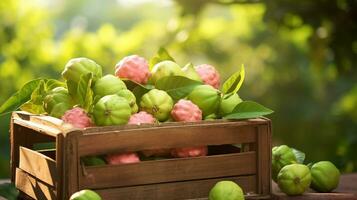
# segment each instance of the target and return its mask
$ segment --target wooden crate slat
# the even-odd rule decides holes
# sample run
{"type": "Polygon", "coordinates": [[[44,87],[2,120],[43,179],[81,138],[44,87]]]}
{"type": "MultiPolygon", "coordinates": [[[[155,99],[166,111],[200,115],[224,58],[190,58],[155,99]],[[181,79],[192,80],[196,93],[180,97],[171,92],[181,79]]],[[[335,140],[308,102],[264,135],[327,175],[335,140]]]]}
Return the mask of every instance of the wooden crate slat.
{"type": "Polygon", "coordinates": [[[206,126],[172,127],[161,127],[118,131],[110,132],[105,132],[98,134],[89,134],[80,136],[78,147],[79,153],[80,156],[101,154],[113,152],[127,152],[148,149],[167,148],[193,146],[210,145],[245,143],[255,142],[256,138],[256,130],[254,126],[238,126],[233,123],[229,123],[229,125],[206,126]]]}
{"type": "Polygon", "coordinates": [[[257,182],[259,183],[258,188],[258,193],[263,194],[270,194],[272,189],[270,184],[271,180],[271,170],[266,169],[270,169],[271,163],[271,136],[270,129],[269,125],[263,125],[257,127],[257,134],[259,134],[258,139],[257,145],[258,149],[257,158],[257,167],[258,165],[257,173],[259,181],[257,182]]]}
{"type": "Polygon", "coordinates": [[[44,199],[53,200],[57,199],[56,194],[55,188],[45,183],[30,175],[24,171],[18,168],[16,170],[16,177],[15,184],[17,188],[21,191],[25,193],[33,199],[44,200],[44,199]]]}
{"type": "Polygon", "coordinates": [[[158,199],[166,200],[170,199],[171,200],[194,199],[207,197],[210,189],[213,187],[216,182],[224,180],[229,180],[233,181],[237,183],[247,191],[255,191],[255,184],[256,176],[243,176],[241,177],[229,177],[223,178],[202,180],[190,181],[179,182],[160,184],[145,185],[141,186],[131,187],[113,188],[109,189],[95,190],[104,198],[102,199],[111,200],[124,199],[139,200],[143,199],[148,200],[160,200],[158,199]]]}
{"type": "Polygon", "coordinates": [[[79,183],[81,187],[101,188],[126,186],[147,184],[190,180],[222,177],[254,174],[256,171],[256,152],[247,152],[243,153],[221,155],[202,157],[178,159],[174,159],[153,161],[146,161],[139,163],[120,165],[109,165],[101,167],[86,167],[84,173],[80,173],[80,181],[79,183]]]}
{"type": "Polygon", "coordinates": [[[56,186],[58,180],[58,176],[56,164],[55,160],[44,155],[40,153],[29,149],[24,147],[20,147],[20,155],[19,168],[35,177],[36,177],[40,180],[52,186],[56,186]]]}

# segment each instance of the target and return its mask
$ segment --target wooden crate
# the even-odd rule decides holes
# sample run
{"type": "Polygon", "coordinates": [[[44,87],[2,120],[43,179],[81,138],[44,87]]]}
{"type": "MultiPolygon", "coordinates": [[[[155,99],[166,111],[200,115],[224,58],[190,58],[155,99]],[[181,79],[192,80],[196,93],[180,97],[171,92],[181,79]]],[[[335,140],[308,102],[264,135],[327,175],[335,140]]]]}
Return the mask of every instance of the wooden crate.
{"type": "Polygon", "coordinates": [[[247,199],[265,199],[270,198],[271,190],[271,125],[270,120],[263,118],[240,121],[230,121],[220,120],[195,123],[166,123],[158,125],[135,125],[87,128],[88,129],[74,129],[58,119],[46,116],[33,115],[23,112],[14,112],[11,121],[11,156],[12,180],[23,195],[38,199],[67,199],[73,193],[79,190],[87,188],[95,190],[105,199],[190,199],[207,198],[210,188],[219,180],[231,180],[236,182],[243,188],[247,199]],[[186,158],[143,161],[139,163],[116,165],[92,166],[84,166],[80,158],[91,155],[102,155],[117,152],[126,152],[150,149],[194,146],[207,145],[220,149],[224,154],[209,155],[204,157],[186,158]],[[54,150],[34,150],[39,143],[49,143],[54,143],[54,150]],[[226,151],[227,144],[242,144],[241,151],[226,151]]]}

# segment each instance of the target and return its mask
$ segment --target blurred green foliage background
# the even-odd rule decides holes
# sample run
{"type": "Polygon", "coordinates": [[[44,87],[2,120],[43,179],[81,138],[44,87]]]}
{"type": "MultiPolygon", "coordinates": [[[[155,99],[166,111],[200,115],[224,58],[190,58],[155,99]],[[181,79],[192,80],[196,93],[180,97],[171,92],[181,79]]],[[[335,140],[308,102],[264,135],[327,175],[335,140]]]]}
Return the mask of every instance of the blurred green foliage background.
{"type": "MultiPolygon", "coordinates": [[[[37,77],[60,78],[60,73],[68,60],[74,57],[87,57],[93,59],[104,67],[105,73],[114,73],[114,65],[123,57],[132,54],[141,55],[149,59],[163,45],[181,65],[191,62],[197,64],[208,63],[216,66],[224,80],[244,63],[246,67],[246,80],[240,91],[241,98],[259,102],[276,111],[271,117],[273,121],[273,144],[287,144],[306,152],[308,161],[331,160],[344,172],[357,171],[357,0],[345,0],[287,1],[277,0],[258,1],[254,0],[155,0],[138,0],[134,1],[114,0],[99,1],[91,0],[76,0],[72,1],[56,0],[0,0],[0,103],[2,103],[26,82],[37,77]]],[[[9,115],[0,117],[0,178],[9,177],[9,115]]]]}

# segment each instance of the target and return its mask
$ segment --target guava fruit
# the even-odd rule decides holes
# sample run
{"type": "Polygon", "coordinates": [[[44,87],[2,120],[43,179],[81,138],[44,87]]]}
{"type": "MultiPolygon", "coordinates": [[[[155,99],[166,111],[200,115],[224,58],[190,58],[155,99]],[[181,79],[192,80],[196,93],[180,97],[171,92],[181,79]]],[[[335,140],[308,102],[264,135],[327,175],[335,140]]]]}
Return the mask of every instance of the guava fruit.
{"type": "Polygon", "coordinates": [[[157,119],[160,121],[164,121],[168,119],[173,106],[173,101],[172,99],[165,91],[156,89],[152,89],[141,97],[140,106],[141,110],[145,111],[151,114],[157,119]]]}
{"type": "Polygon", "coordinates": [[[218,115],[222,117],[229,114],[230,114],[237,105],[242,102],[242,100],[237,93],[233,93],[231,94],[227,94],[222,97],[221,100],[218,113],[220,114],[218,115]]]}
{"type": "Polygon", "coordinates": [[[210,191],[209,194],[209,200],[242,200],[246,199],[244,197],[243,191],[239,185],[232,181],[218,181],[210,191]]]}
{"type": "Polygon", "coordinates": [[[174,157],[178,158],[195,157],[206,156],[208,152],[208,150],[207,146],[200,146],[196,147],[191,147],[175,148],[171,150],[171,155],[174,157]]]}
{"type": "Polygon", "coordinates": [[[215,88],[218,89],[220,84],[220,76],[217,70],[211,65],[206,64],[202,64],[195,67],[196,72],[198,73],[201,79],[205,84],[210,85],[215,88]]]}
{"type": "Polygon", "coordinates": [[[121,164],[136,163],[140,162],[139,156],[134,152],[128,152],[126,153],[121,153],[111,154],[106,156],[106,161],[109,163],[107,164],[116,165],[121,164]]]}
{"type": "Polygon", "coordinates": [[[92,121],[91,119],[86,112],[86,111],[81,108],[77,107],[74,108],[65,112],[61,119],[65,122],[71,124],[75,127],[80,128],[84,128],[92,126],[92,121]]]}
{"type": "Polygon", "coordinates": [[[127,100],[124,98],[117,95],[107,95],[103,97],[95,104],[93,111],[93,115],[94,119],[96,125],[101,126],[116,125],[120,125],[127,124],[128,121],[131,115],[131,108],[127,100]]]}
{"type": "Polygon", "coordinates": [[[68,90],[62,87],[56,87],[49,92],[44,99],[43,104],[43,106],[45,110],[49,115],[57,118],[61,118],[67,110],[71,109],[74,105],[74,103],[71,97],[68,92],[68,90]]]}
{"type": "Polygon", "coordinates": [[[196,105],[189,100],[180,99],[176,104],[175,104],[171,112],[171,115],[174,120],[180,122],[190,122],[201,121],[202,119],[202,112],[197,105],[196,105]]]}
{"type": "Polygon", "coordinates": [[[87,166],[96,166],[105,165],[106,163],[103,159],[97,156],[86,156],[88,157],[83,157],[82,160],[86,167],[87,166]]]}
{"type": "Polygon", "coordinates": [[[84,74],[92,73],[93,75],[93,80],[94,82],[101,77],[102,77],[102,67],[92,60],[87,58],[82,57],[80,58],[76,58],[69,60],[67,64],[66,64],[63,72],[62,73],[63,78],[68,81],[71,81],[75,83],[78,83],[80,79],[81,75],[86,75],[84,74]]]}
{"type": "Polygon", "coordinates": [[[148,124],[152,124],[156,122],[156,119],[150,114],[144,111],[139,111],[141,112],[132,115],[129,120],[128,124],[134,124],[138,125],[147,123],[148,124]]]}
{"type": "Polygon", "coordinates": [[[93,191],[88,189],[84,189],[84,190],[79,191],[71,195],[70,200],[102,200],[102,197],[101,199],[100,195],[93,191]]]}
{"type": "Polygon", "coordinates": [[[221,92],[213,88],[212,86],[208,85],[200,85],[196,87],[195,87],[191,93],[187,96],[187,99],[191,101],[201,109],[203,113],[203,117],[205,117],[216,112],[218,108],[220,102],[220,98],[221,92]]]}
{"type": "Polygon", "coordinates": [[[339,171],[334,164],[328,161],[322,161],[315,163],[311,168],[311,173],[312,179],[311,188],[319,192],[330,192],[336,188],[338,187],[340,177],[340,173],[339,171]]]}
{"type": "Polygon", "coordinates": [[[131,108],[132,114],[137,113],[138,111],[138,107],[136,103],[136,99],[135,95],[129,90],[127,89],[123,89],[119,91],[116,94],[121,97],[125,98],[128,102],[131,108]]]}
{"type": "Polygon", "coordinates": [[[115,75],[120,78],[125,78],[141,84],[146,84],[148,80],[151,75],[148,63],[145,58],[141,57],[137,55],[133,55],[125,57],[115,66],[115,75]]]}
{"type": "Polygon", "coordinates": [[[211,114],[204,117],[205,122],[206,121],[209,121],[214,120],[218,118],[216,114],[214,113],[211,114]]]}
{"type": "Polygon", "coordinates": [[[311,174],[309,169],[306,165],[300,164],[291,164],[283,167],[280,171],[277,178],[278,182],[278,185],[281,190],[282,191],[288,195],[298,195],[303,194],[305,190],[309,188],[311,181],[311,174]]]}
{"type": "Polygon", "coordinates": [[[99,79],[94,83],[93,90],[94,96],[98,98],[108,95],[110,95],[115,94],[124,89],[126,89],[126,86],[124,82],[119,78],[113,75],[105,75],[99,79]]]}
{"type": "Polygon", "coordinates": [[[192,64],[188,64],[182,68],[182,70],[184,74],[187,78],[201,82],[202,82],[201,78],[197,72],[196,71],[192,64]]]}
{"type": "Polygon", "coordinates": [[[295,154],[294,154],[292,149],[286,145],[282,145],[280,146],[276,146],[272,148],[272,177],[275,182],[277,180],[277,176],[280,170],[285,166],[290,164],[297,163],[297,160],[295,154]]]}
{"type": "Polygon", "coordinates": [[[163,61],[156,64],[154,66],[152,70],[152,75],[150,79],[151,83],[155,85],[158,80],[164,77],[169,76],[184,76],[184,74],[182,71],[180,66],[176,63],[172,61],[166,60],[168,61],[163,61]]]}

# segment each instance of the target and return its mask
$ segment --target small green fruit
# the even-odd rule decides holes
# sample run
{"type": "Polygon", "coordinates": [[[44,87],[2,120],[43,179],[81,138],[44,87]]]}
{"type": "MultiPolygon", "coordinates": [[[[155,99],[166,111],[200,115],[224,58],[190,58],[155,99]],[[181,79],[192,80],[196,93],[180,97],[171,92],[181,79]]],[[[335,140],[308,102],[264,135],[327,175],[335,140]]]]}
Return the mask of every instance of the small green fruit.
{"type": "Polygon", "coordinates": [[[231,94],[227,94],[222,97],[219,108],[219,115],[222,117],[226,115],[230,114],[237,105],[242,102],[242,100],[237,93],[233,93],[231,94]]]}
{"type": "Polygon", "coordinates": [[[128,102],[131,108],[132,112],[132,114],[137,113],[138,111],[138,107],[136,103],[136,99],[135,95],[129,90],[127,89],[123,89],[119,91],[116,94],[121,97],[125,98],[128,102]]]}
{"type": "Polygon", "coordinates": [[[221,96],[220,98],[221,92],[209,85],[199,85],[186,97],[195,104],[202,110],[204,118],[209,115],[215,113],[217,111],[220,101],[221,96]]]}
{"type": "Polygon", "coordinates": [[[164,121],[168,119],[170,115],[170,113],[173,107],[173,101],[172,99],[165,91],[156,89],[152,89],[141,97],[140,106],[141,110],[145,111],[151,114],[157,119],[160,121],[164,121]]]}
{"type": "Polygon", "coordinates": [[[93,75],[93,81],[95,81],[101,77],[102,77],[102,67],[99,65],[94,61],[90,59],[82,57],[83,58],[76,58],[69,60],[65,67],[64,71],[62,73],[63,78],[68,81],[71,81],[75,83],[78,83],[80,79],[81,75],[86,75],[84,74],[92,73],[93,75]]]}
{"type": "Polygon", "coordinates": [[[217,119],[217,115],[214,113],[209,115],[205,117],[204,116],[204,120],[208,121],[217,119]]]}
{"type": "Polygon", "coordinates": [[[68,90],[62,87],[56,87],[49,92],[44,99],[43,104],[43,106],[45,110],[49,115],[57,118],[61,118],[67,110],[70,110],[74,105],[74,103],[71,97],[68,93],[68,90]]]}
{"type": "Polygon", "coordinates": [[[106,163],[103,159],[97,156],[86,156],[88,157],[83,157],[82,160],[86,167],[87,166],[96,166],[105,165],[106,163]]]}
{"type": "Polygon", "coordinates": [[[280,170],[285,166],[290,164],[297,163],[297,161],[296,157],[291,148],[286,145],[282,145],[280,146],[276,146],[272,148],[272,177],[274,181],[277,181],[277,176],[280,170]]]}
{"type": "Polygon", "coordinates": [[[338,187],[340,177],[340,173],[339,171],[334,164],[328,161],[321,161],[317,163],[316,163],[311,167],[311,171],[312,181],[311,187],[315,190],[319,192],[329,192],[333,190],[338,187]]]}
{"type": "Polygon", "coordinates": [[[291,165],[287,165],[281,169],[278,175],[278,185],[281,190],[282,191],[288,195],[299,195],[304,193],[307,188],[309,188],[311,181],[311,174],[309,169],[306,165],[300,164],[289,164],[291,165]]]}
{"type": "Polygon", "coordinates": [[[231,181],[221,181],[217,183],[216,183],[214,187],[210,190],[209,195],[209,200],[244,200],[244,195],[242,190],[235,182],[231,181]]]}
{"type": "Polygon", "coordinates": [[[117,93],[121,90],[126,89],[126,86],[124,82],[119,78],[113,75],[106,75],[96,81],[93,88],[94,96],[102,97],[108,95],[116,94],[117,93]]]}
{"type": "Polygon", "coordinates": [[[155,85],[158,80],[164,77],[169,76],[184,76],[184,74],[182,71],[180,66],[176,63],[172,61],[166,60],[168,61],[163,61],[158,63],[155,65],[154,66],[152,70],[152,75],[150,79],[150,82],[155,85]]]}
{"type": "Polygon", "coordinates": [[[93,113],[95,124],[99,126],[118,125],[128,124],[127,123],[131,115],[131,108],[129,105],[128,101],[124,98],[117,95],[108,95],[103,97],[95,104],[93,113]]]}
{"type": "Polygon", "coordinates": [[[202,82],[201,78],[197,72],[196,71],[194,67],[190,62],[189,64],[188,64],[182,68],[183,73],[184,73],[187,78],[201,82],[202,82]]]}
{"type": "Polygon", "coordinates": [[[71,195],[70,200],[102,200],[102,198],[97,193],[93,191],[88,189],[84,189],[84,190],[79,191],[71,195]]]}

